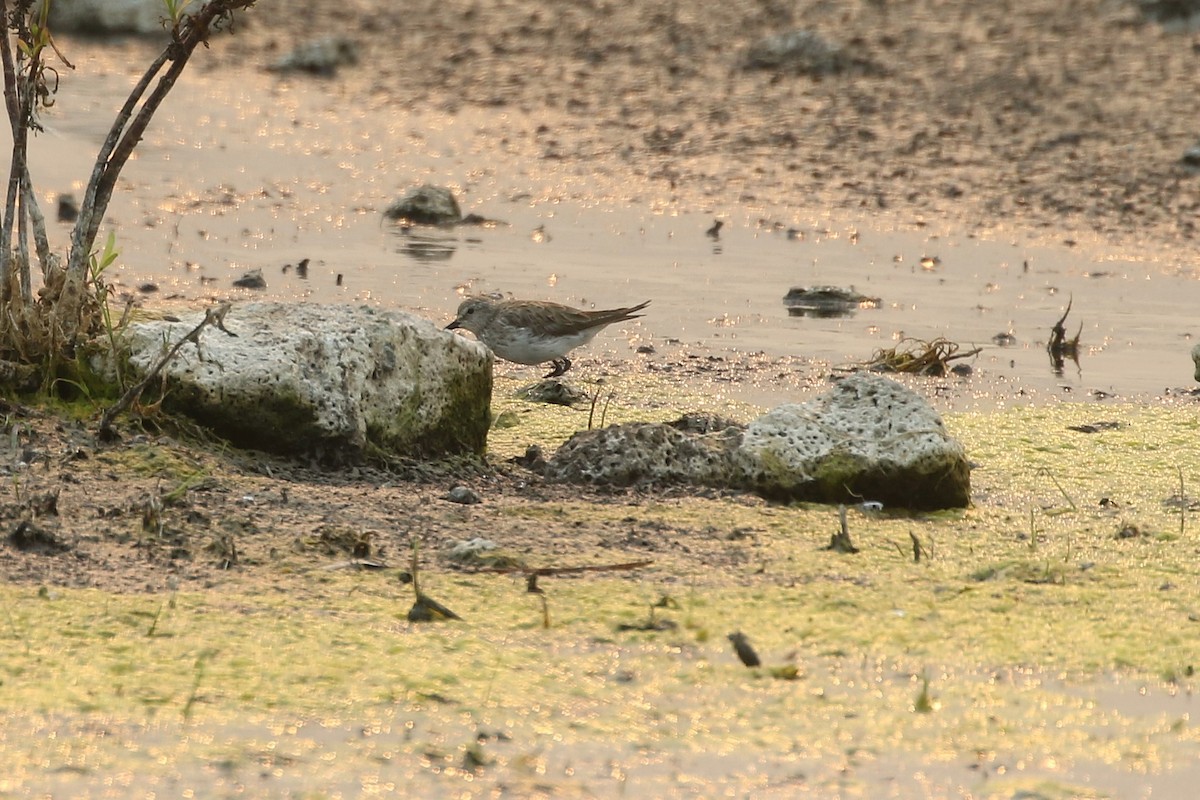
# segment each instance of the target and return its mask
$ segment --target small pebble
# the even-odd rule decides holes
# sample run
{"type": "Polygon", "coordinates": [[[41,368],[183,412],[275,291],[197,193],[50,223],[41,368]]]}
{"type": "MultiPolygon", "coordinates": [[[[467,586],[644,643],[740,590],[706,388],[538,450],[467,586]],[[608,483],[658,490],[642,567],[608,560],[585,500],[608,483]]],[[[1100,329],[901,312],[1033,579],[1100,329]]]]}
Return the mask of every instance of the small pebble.
{"type": "Polygon", "coordinates": [[[480,496],[470,488],[460,485],[452,488],[444,498],[451,502],[468,505],[473,504],[477,504],[481,502],[480,496]]]}
{"type": "Polygon", "coordinates": [[[57,217],[59,222],[73,222],[77,220],[79,216],[79,209],[77,200],[70,194],[64,194],[59,196],[58,200],[57,217]]]}

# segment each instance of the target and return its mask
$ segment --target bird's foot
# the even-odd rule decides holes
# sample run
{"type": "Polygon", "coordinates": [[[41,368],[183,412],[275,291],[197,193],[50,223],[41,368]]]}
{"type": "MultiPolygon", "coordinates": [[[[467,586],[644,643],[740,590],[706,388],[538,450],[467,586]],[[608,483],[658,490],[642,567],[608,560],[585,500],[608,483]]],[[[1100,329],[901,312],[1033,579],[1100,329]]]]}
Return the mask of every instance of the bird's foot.
{"type": "Polygon", "coordinates": [[[572,363],[569,359],[565,358],[555,359],[551,362],[554,368],[551,372],[547,373],[543,378],[553,378],[561,376],[570,369],[572,363]]]}

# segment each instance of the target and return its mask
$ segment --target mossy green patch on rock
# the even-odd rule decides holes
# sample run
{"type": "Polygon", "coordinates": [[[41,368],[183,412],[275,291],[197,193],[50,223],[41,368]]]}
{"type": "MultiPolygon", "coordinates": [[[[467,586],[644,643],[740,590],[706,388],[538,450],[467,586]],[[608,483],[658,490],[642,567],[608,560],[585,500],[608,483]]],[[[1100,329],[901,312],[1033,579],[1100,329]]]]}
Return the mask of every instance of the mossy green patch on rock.
{"type": "Polygon", "coordinates": [[[297,455],[321,451],[325,449],[344,450],[351,443],[321,428],[313,415],[311,407],[297,394],[281,386],[268,395],[248,397],[229,394],[216,398],[196,385],[174,385],[163,399],[165,410],[191,418],[241,447],[286,455],[297,455]],[[288,436],[280,438],[279,431],[288,431],[288,436]]]}
{"type": "Polygon", "coordinates": [[[419,386],[406,401],[397,405],[394,418],[368,424],[368,439],[386,450],[411,456],[436,456],[449,453],[483,455],[486,450],[491,418],[492,379],[489,371],[479,371],[452,376],[439,387],[440,402],[445,410],[433,425],[421,425],[423,394],[419,386]]]}

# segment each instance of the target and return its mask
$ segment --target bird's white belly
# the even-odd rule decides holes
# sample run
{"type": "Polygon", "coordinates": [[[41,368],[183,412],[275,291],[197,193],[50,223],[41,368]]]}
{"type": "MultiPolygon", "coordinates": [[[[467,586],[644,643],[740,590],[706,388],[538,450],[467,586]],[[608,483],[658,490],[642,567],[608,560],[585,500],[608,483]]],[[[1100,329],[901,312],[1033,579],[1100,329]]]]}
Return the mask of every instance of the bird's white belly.
{"type": "Polygon", "coordinates": [[[506,360],[521,364],[534,365],[561,358],[573,349],[589,342],[594,338],[599,330],[591,330],[573,334],[555,337],[526,336],[523,332],[505,341],[493,341],[488,343],[496,355],[506,360]]]}

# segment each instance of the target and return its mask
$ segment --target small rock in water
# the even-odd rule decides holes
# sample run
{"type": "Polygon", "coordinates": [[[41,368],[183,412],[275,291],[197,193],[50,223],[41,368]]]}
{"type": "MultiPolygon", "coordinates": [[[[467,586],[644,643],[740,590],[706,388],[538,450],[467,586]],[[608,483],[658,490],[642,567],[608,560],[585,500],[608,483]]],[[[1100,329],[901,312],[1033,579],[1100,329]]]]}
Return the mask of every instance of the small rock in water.
{"type": "Polygon", "coordinates": [[[247,272],[241,277],[233,281],[234,286],[239,288],[256,289],[265,289],[267,285],[261,269],[254,269],[247,272]]]}
{"type": "Polygon", "coordinates": [[[79,216],[79,210],[78,203],[74,196],[70,194],[63,194],[58,197],[57,219],[61,222],[73,222],[77,220],[79,216]]]}
{"type": "Polygon", "coordinates": [[[280,72],[289,72],[300,71],[327,77],[334,75],[339,67],[357,64],[356,43],[345,38],[334,36],[328,36],[303,43],[290,53],[268,66],[268,70],[280,72]]]}
{"type": "Polygon", "coordinates": [[[828,318],[852,315],[855,310],[862,309],[878,308],[882,302],[881,298],[867,296],[859,293],[852,287],[846,289],[834,286],[815,286],[811,287],[792,287],[782,300],[790,316],[805,316],[817,318],[828,318]]]}
{"type": "Polygon", "coordinates": [[[384,210],[384,217],[390,220],[415,224],[438,225],[455,225],[461,222],[462,218],[461,210],[451,191],[445,188],[426,184],[413,190],[384,210]]]}
{"type": "Polygon", "coordinates": [[[993,343],[1001,347],[1008,347],[1016,344],[1017,340],[1014,334],[1007,332],[1000,332],[992,337],[993,343]]]}

